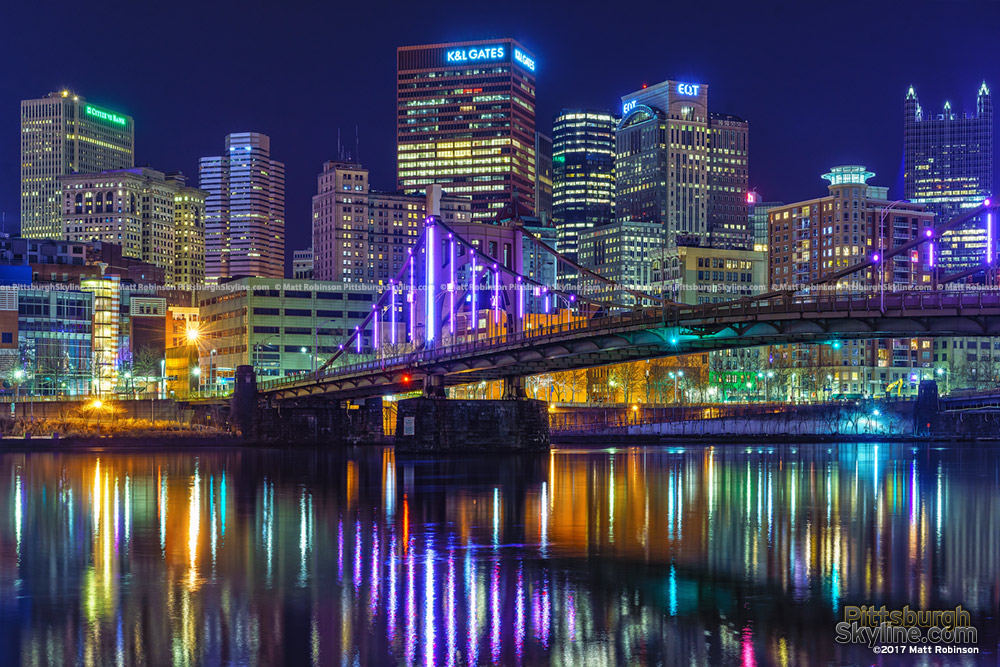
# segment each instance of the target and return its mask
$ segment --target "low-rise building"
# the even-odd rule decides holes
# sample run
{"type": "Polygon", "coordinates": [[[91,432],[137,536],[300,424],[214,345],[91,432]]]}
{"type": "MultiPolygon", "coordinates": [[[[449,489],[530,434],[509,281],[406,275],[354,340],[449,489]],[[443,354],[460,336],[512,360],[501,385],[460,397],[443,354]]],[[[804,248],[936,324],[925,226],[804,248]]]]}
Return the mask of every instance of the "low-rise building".
{"type": "MultiPolygon", "coordinates": [[[[299,289],[287,289],[284,280],[264,278],[240,278],[201,292],[198,298],[199,311],[197,333],[187,338],[195,350],[191,358],[197,358],[197,366],[190,371],[198,376],[201,391],[224,392],[231,390],[236,368],[241,365],[253,365],[260,380],[301,374],[316,370],[336,351],[372,311],[373,295],[372,291],[347,291],[343,283],[328,281],[299,282],[293,286],[299,289]]],[[[371,352],[371,330],[365,332],[362,354],[371,352]]]]}
{"type": "Polygon", "coordinates": [[[767,289],[767,256],[765,252],[736,249],[723,249],[691,245],[682,245],[652,253],[650,261],[654,289],[673,301],[695,305],[707,303],[717,303],[762,293],[767,289]]]}

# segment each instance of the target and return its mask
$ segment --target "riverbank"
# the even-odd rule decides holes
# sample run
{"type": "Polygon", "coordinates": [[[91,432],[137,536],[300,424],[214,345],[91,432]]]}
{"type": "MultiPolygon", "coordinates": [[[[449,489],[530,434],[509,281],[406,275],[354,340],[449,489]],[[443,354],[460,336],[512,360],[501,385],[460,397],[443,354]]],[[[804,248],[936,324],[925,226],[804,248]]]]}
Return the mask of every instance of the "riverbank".
{"type": "Polygon", "coordinates": [[[783,445],[787,444],[864,443],[974,443],[979,442],[1000,444],[1000,436],[984,437],[937,435],[917,436],[909,435],[861,434],[789,434],[777,435],[703,434],[681,435],[633,434],[568,434],[552,433],[550,437],[552,445],[599,445],[611,442],[626,442],[634,446],[679,444],[696,445],[713,445],[724,444],[783,445]]]}

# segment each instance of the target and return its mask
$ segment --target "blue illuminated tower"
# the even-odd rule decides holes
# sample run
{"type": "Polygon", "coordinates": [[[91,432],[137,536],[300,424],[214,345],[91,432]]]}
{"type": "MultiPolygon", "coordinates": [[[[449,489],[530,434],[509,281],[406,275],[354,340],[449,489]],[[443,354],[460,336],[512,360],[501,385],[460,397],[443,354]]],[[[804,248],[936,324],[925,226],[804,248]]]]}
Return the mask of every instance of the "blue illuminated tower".
{"type": "MultiPolygon", "coordinates": [[[[915,203],[921,203],[936,214],[937,224],[941,224],[980,204],[993,194],[993,138],[992,101],[989,87],[983,82],[977,91],[975,112],[956,113],[947,101],[940,113],[928,113],[922,107],[912,86],[908,89],[904,105],[904,197],[915,203]]],[[[973,220],[968,224],[944,235],[940,255],[942,270],[947,274],[974,267],[982,263],[986,248],[985,220],[973,220]]]]}

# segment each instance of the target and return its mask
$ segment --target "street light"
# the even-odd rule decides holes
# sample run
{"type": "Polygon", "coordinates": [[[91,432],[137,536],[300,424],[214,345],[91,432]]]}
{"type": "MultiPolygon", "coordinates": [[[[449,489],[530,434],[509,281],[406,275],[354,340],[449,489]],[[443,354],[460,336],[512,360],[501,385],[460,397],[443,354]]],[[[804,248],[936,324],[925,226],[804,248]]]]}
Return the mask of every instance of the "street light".
{"type": "Polygon", "coordinates": [[[216,374],[217,374],[214,357],[217,352],[217,349],[213,347],[210,351],[210,355],[209,360],[210,364],[209,369],[209,377],[210,393],[214,392],[216,388],[216,374]]]}
{"type": "Polygon", "coordinates": [[[311,366],[313,373],[318,372],[319,336],[319,329],[325,325],[341,318],[330,318],[320,323],[314,329],[314,348],[311,366]]]}
{"type": "Polygon", "coordinates": [[[23,369],[18,369],[14,372],[15,384],[15,405],[19,398],[19,389],[20,383],[24,376],[24,372],[23,369]]]}
{"type": "Polygon", "coordinates": [[[774,371],[770,371],[764,372],[762,371],[757,373],[757,377],[764,379],[764,389],[765,387],[764,398],[765,402],[768,402],[769,398],[768,385],[768,380],[774,377],[775,375],[774,371]]]}
{"type": "Polygon", "coordinates": [[[260,341],[254,344],[254,354],[253,365],[256,374],[257,368],[260,364],[259,359],[259,353],[261,348],[265,347],[268,341],[273,338],[280,334],[270,334],[260,341]]]}

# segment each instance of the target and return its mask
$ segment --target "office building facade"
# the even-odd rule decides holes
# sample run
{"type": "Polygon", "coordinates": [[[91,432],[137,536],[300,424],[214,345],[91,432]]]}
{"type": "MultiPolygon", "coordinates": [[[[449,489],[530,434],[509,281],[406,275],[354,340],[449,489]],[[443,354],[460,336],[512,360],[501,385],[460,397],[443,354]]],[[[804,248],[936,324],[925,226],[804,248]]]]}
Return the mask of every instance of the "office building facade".
{"type": "Polygon", "coordinates": [[[313,278],[314,266],[313,251],[311,247],[310,248],[293,251],[293,257],[292,274],[294,279],[301,279],[308,280],[313,278]]]}
{"type": "Polygon", "coordinates": [[[471,196],[474,220],[491,221],[498,210],[513,198],[535,211],[536,165],[535,142],[536,61],[533,55],[513,39],[488,40],[402,47],[397,50],[397,189],[407,193],[421,193],[431,184],[440,184],[446,194],[471,196]]]}
{"type": "MultiPolygon", "coordinates": [[[[18,357],[16,365],[22,372],[20,391],[22,396],[74,396],[90,394],[93,368],[92,342],[94,294],[88,292],[73,290],[29,289],[16,290],[17,314],[17,338],[18,357]]],[[[4,291],[4,295],[16,293],[4,291]]]]}
{"type": "MultiPolygon", "coordinates": [[[[946,101],[941,113],[928,113],[921,106],[913,86],[908,89],[904,104],[904,197],[913,202],[923,204],[937,216],[937,223],[942,224],[979,205],[993,194],[993,122],[991,93],[984,81],[977,92],[975,112],[957,113],[946,101]]],[[[944,273],[955,273],[981,265],[986,254],[987,236],[984,219],[976,218],[943,235],[940,252],[940,264],[944,273]]]]}
{"type": "Polygon", "coordinates": [[[536,157],[534,199],[535,197],[535,216],[544,222],[552,220],[553,192],[553,142],[551,137],[536,131],[535,153],[536,157]]]}
{"type": "Polygon", "coordinates": [[[226,137],[224,155],[201,158],[199,164],[200,188],[208,193],[206,200],[206,281],[211,282],[243,276],[283,277],[285,253],[284,164],[270,157],[270,137],[256,132],[233,133],[226,137]]]}
{"type": "Polygon", "coordinates": [[[708,177],[708,220],[709,242],[712,247],[725,249],[746,250],[752,249],[753,237],[749,222],[749,209],[747,199],[749,184],[749,123],[738,116],[709,112],[709,129],[710,147],[708,177]]]}
{"type": "Polygon", "coordinates": [[[616,217],[621,220],[661,223],[669,246],[696,240],[701,245],[717,244],[724,248],[749,249],[751,244],[745,199],[748,181],[749,124],[741,118],[727,114],[709,113],[707,85],[668,80],[622,96],[622,118],[617,127],[615,168],[616,190],[616,217]]]}
{"type": "Polygon", "coordinates": [[[93,174],[76,174],[60,177],[63,196],[63,230],[60,237],[72,242],[84,243],[97,241],[121,246],[123,257],[138,259],[163,269],[165,283],[176,283],[179,268],[182,282],[201,282],[204,275],[204,191],[184,186],[183,176],[176,174],[166,175],[150,168],[134,168],[93,174]]]}
{"type": "Polygon", "coordinates": [[[656,252],[651,258],[654,286],[667,298],[673,301],[692,305],[724,302],[761,293],[765,290],[768,272],[766,253],[759,251],[680,245],[656,252]]]}
{"type": "Polygon", "coordinates": [[[669,244],[676,244],[676,236],[689,236],[708,241],[708,177],[710,144],[708,102],[708,86],[668,80],[636,91],[621,98],[623,115],[616,132],[616,215],[619,220],[660,224],[669,244]]]}
{"type": "Polygon", "coordinates": [[[555,117],[553,125],[553,221],[558,233],[560,252],[574,260],[578,260],[580,235],[593,227],[613,222],[615,215],[615,129],[618,119],[609,112],[585,110],[564,110],[555,117]]]}
{"type": "Polygon", "coordinates": [[[752,249],[756,251],[768,251],[769,222],[769,210],[784,206],[784,202],[777,201],[765,202],[756,190],[747,192],[746,199],[748,206],[748,215],[752,241],[752,249]]]}
{"type": "MultiPolygon", "coordinates": [[[[231,391],[236,366],[252,364],[261,380],[312,372],[328,359],[372,311],[374,293],[345,291],[341,283],[322,281],[304,281],[300,284],[286,285],[281,279],[247,278],[227,282],[225,291],[208,290],[199,295],[198,337],[188,343],[193,347],[189,357],[197,360],[198,382],[202,390],[220,392],[231,391]]],[[[370,330],[365,337],[364,353],[371,350],[370,330]]]]}
{"type": "Polygon", "coordinates": [[[38,99],[22,100],[20,111],[21,128],[20,161],[21,200],[20,205],[21,234],[29,238],[60,238],[63,232],[62,218],[63,202],[60,177],[74,173],[94,173],[106,170],[126,169],[134,166],[134,123],[131,116],[87,103],[85,98],[66,89],[38,99]]]}
{"type": "Polygon", "coordinates": [[[208,193],[200,189],[186,186],[183,178],[178,173],[170,177],[177,187],[174,197],[173,217],[174,221],[175,246],[173,280],[174,284],[188,287],[192,289],[203,284],[205,280],[205,234],[206,200],[208,193]]]}
{"type": "MultiPolygon", "coordinates": [[[[389,193],[371,189],[368,169],[359,163],[327,161],[317,179],[317,193],[313,198],[312,241],[313,277],[318,280],[330,280],[381,285],[396,277],[421,231],[426,212],[426,197],[419,194],[389,193]]],[[[444,195],[441,199],[441,218],[447,224],[470,221],[472,214],[472,202],[469,197],[444,195]]]]}
{"type": "MultiPolygon", "coordinates": [[[[649,260],[654,254],[661,253],[667,246],[660,222],[621,221],[599,226],[587,230],[580,235],[579,263],[584,267],[605,278],[621,283],[630,289],[648,291],[653,285],[653,263],[649,260]]],[[[582,290],[598,294],[606,291],[607,287],[590,279],[581,279],[582,290]]],[[[633,298],[623,296],[627,301],[633,298]]]]}

